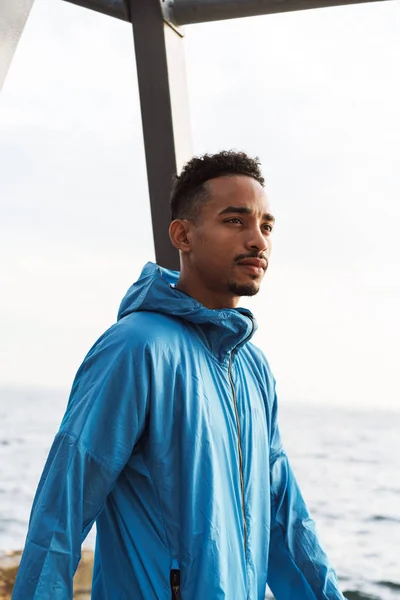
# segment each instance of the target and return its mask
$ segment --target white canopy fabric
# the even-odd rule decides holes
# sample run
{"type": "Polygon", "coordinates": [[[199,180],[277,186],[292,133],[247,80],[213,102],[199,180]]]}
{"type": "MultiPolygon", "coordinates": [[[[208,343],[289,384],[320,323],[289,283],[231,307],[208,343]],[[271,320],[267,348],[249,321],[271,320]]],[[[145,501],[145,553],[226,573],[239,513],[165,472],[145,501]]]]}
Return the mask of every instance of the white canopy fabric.
{"type": "Polygon", "coordinates": [[[3,84],[13,57],[26,22],[33,4],[34,0],[1,0],[0,9],[0,91],[3,84]]]}

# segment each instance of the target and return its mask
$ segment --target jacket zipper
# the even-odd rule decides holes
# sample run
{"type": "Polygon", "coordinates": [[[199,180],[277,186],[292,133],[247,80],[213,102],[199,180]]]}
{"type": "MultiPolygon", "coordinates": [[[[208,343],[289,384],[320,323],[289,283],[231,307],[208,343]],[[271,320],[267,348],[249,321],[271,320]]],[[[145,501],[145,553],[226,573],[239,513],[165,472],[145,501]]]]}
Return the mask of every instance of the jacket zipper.
{"type": "Polygon", "coordinates": [[[180,571],[176,569],[174,569],[170,571],[170,581],[172,593],[172,600],[180,600],[181,597],[180,592],[180,571]]]}
{"type": "Polygon", "coordinates": [[[241,492],[242,512],[244,536],[244,551],[246,557],[247,539],[247,528],[245,510],[245,494],[244,487],[243,464],[243,455],[241,441],[241,431],[238,408],[236,393],[232,377],[232,366],[233,354],[239,345],[243,345],[252,336],[254,329],[254,320],[250,317],[252,323],[252,327],[251,331],[242,344],[239,344],[231,351],[228,369],[228,375],[233,397],[235,414],[237,427],[238,457],[239,455],[239,472],[241,492]]]}

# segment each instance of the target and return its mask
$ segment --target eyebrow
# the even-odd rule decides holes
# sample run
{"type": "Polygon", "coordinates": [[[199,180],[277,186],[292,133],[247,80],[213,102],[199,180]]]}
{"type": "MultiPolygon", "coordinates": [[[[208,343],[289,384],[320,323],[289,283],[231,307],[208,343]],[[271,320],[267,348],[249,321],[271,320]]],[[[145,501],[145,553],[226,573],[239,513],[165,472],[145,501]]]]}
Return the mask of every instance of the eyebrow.
{"type": "MultiPolygon", "coordinates": [[[[228,206],[219,213],[219,215],[230,214],[242,214],[251,215],[253,211],[249,208],[245,207],[242,207],[228,206]]],[[[273,223],[275,223],[275,217],[272,215],[268,213],[264,213],[263,218],[263,220],[273,223]]]]}

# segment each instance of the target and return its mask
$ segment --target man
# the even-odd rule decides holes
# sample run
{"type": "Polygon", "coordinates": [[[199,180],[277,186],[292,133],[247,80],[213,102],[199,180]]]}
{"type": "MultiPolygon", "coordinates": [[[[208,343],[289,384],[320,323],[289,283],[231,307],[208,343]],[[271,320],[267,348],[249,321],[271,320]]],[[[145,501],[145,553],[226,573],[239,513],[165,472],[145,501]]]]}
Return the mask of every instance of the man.
{"type": "Polygon", "coordinates": [[[72,579],[80,558],[81,544],[94,522],[98,523],[92,598],[98,600],[263,600],[267,582],[278,600],[343,600],[334,574],[318,542],[313,525],[281,444],[277,423],[277,405],[274,380],[265,357],[250,341],[257,325],[250,311],[237,307],[240,297],[256,295],[268,266],[274,222],[258,161],[233,151],[191,159],[174,183],[171,199],[172,217],[169,236],[180,254],[181,272],[171,272],[149,262],[120,305],[118,320],[93,346],[77,373],[65,415],[49,455],[33,505],[26,545],[12,600],[66,600],[72,598],[72,579]]]}

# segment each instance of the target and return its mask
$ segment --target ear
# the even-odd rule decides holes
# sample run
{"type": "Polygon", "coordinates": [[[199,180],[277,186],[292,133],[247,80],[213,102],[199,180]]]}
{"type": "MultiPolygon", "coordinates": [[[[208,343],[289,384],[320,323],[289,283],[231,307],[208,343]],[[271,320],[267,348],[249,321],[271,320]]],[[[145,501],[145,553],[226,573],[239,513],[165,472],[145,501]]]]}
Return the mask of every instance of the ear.
{"type": "Polygon", "coordinates": [[[170,240],[174,247],[183,252],[189,252],[191,249],[191,223],[187,220],[176,219],[170,224],[169,231],[170,240]]]}

